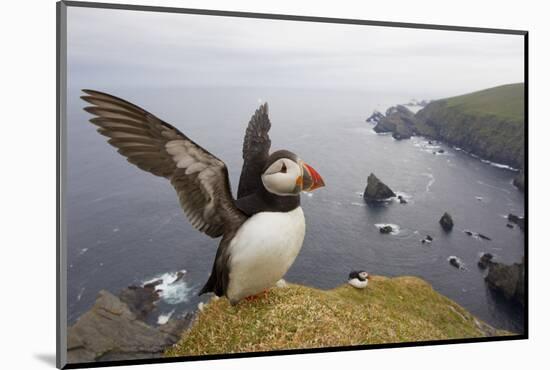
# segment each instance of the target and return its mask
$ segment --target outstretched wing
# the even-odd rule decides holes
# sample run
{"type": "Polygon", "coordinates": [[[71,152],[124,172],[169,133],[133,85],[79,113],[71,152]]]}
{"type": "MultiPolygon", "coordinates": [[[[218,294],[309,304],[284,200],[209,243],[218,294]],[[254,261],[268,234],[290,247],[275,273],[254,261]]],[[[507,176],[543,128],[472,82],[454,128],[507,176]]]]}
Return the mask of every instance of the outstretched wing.
{"type": "Polygon", "coordinates": [[[227,169],[222,161],[198,145],[174,127],[135,105],[111,95],[91,90],[82,90],[87,95],[80,97],[91,105],[83,109],[96,116],[89,121],[96,125],[100,134],[109,138],[108,142],[117,149],[120,154],[126,157],[128,161],[143,170],[170,180],[178,195],[181,206],[193,227],[212,237],[218,237],[224,234],[225,227],[244,222],[245,216],[236,208],[231,192],[227,169]]]}
{"type": "Polygon", "coordinates": [[[265,103],[256,110],[250,121],[246,130],[243,146],[243,165],[240,178],[237,198],[241,198],[255,192],[261,185],[261,175],[269,155],[271,143],[268,133],[271,127],[271,125],[268,114],[268,105],[265,103]]]}

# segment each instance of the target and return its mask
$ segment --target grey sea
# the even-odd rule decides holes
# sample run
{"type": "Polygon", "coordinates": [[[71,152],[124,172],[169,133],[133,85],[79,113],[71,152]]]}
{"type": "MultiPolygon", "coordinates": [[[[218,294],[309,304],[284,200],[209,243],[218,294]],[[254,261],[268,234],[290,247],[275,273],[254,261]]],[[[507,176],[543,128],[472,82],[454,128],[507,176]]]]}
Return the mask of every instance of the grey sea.
{"type": "MultiPolygon", "coordinates": [[[[522,309],[505,301],[488,290],[484,281],[484,272],[476,266],[482,252],[491,252],[499,262],[519,262],[524,255],[524,234],[517,228],[506,228],[507,213],[524,214],[524,196],[511,185],[515,171],[476,159],[461,150],[418,137],[398,142],[388,135],[377,135],[365,120],[375,108],[382,111],[389,106],[426,97],[356,91],[243,88],[212,88],[104,89],[100,86],[84,86],[111,93],[137,104],[175,126],[227,164],[235,193],[242,164],[241,151],[244,132],[249,119],[260,102],[268,101],[270,108],[272,149],[290,149],[315,168],[323,177],[326,187],[301,197],[307,228],[303,249],[285,278],[290,282],[328,289],[345,283],[349,270],[362,268],[372,274],[389,276],[414,275],[427,280],[437,291],[454,300],[481,319],[496,327],[520,333],[524,330],[522,309]],[[372,172],[407,200],[407,204],[392,202],[376,207],[366,206],[362,197],[368,175],[372,172]],[[444,233],[437,220],[447,211],[456,223],[453,232],[444,233]],[[377,230],[380,224],[393,224],[395,232],[384,236],[377,230]],[[464,263],[464,269],[457,269],[448,263],[449,256],[456,256],[464,263]],[[468,236],[464,229],[490,236],[490,241],[468,236]],[[419,242],[428,234],[434,238],[432,244],[419,242]]],[[[162,296],[152,320],[161,323],[167,319],[195,309],[200,301],[209,298],[197,294],[210,273],[218,242],[194,230],[188,223],[180,208],[174,191],[166,180],[144,172],[131,165],[110,146],[88,121],[90,115],[84,112],[79,90],[71,88],[68,95],[67,239],[68,247],[68,319],[71,324],[94,303],[98,291],[105,289],[115,293],[127,286],[163,278],[162,296]],[[177,271],[187,271],[184,279],[174,282],[177,271]]]]}

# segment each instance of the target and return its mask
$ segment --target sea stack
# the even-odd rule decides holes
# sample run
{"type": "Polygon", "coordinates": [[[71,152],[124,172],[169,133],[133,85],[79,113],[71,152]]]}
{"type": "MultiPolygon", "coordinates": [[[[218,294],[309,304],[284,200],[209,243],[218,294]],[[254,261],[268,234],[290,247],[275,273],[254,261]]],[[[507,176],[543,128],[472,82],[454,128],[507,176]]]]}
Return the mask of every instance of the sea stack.
{"type": "Polygon", "coordinates": [[[509,265],[490,261],[488,264],[488,272],[485,280],[489,288],[504,295],[505,298],[512,300],[524,305],[525,268],[524,259],[520,263],[516,263],[509,265]]]}
{"type": "Polygon", "coordinates": [[[484,253],[480,258],[480,259],[478,262],[478,264],[479,268],[484,269],[486,269],[493,258],[493,255],[490,253],[484,253]]]}
{"type": "Polygon", "coordinates": [[[448,232],[451,231],[454,225],[452,218],[449,213],[445,212],[444,214],[439,221],[440,224],[443,229],[448,232]]]}
{"type": "Polygon", "coordinates": [[[388,234],[392,232],[393,230],[392,226],[390,225],[386,225],[379,228],[380,233],[384,234],[388,234]]]}
{"type": "Polygon", "coordinates": [[[525,225],[525,218],[523,217],[518,216],[514,214],[509,214],[507,219],[508,219],[509,222],[514,223],[520,228],[520,230],[524,231],[525,225]]]}
{"type": "Polygon", "coordinates": [[[371,173],[368,178],[367,182],[367,186],[364,192],[364,198],[367,203],[371,202],[375,202],[387,200],[389,198],[397,196],[389,187],[382,182],[372,173],[371,173]]]}

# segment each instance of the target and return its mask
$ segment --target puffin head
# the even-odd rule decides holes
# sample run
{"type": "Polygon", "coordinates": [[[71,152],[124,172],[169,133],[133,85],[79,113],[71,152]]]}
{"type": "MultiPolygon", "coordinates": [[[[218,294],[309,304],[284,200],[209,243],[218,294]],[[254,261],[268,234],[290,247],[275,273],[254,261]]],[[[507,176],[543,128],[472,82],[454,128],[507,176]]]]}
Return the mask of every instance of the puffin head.
{"type": "Polygon", "coordinates": [[[350,272],[349,277],[349,279],[357,279],[361,281],[371,280],[369,274],[365,271],[360,270],[358,271],[354,271],[350,272]]]}
{"type": "Polygon", "coordinates": [[[268,192],[281,196],[297,196],[303,191],[310,192],[325,185],[323,180],[317,171],[303,161],[295,154],[286,150],[280,150],[271,154],[261,176],[262,183],[268,192]]]}

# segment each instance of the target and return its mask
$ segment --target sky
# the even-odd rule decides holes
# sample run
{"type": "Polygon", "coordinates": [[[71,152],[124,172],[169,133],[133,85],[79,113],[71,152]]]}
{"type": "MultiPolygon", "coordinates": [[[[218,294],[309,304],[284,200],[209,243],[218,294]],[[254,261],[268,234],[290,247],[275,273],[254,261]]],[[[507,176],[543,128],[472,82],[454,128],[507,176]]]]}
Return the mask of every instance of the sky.
{"type": "Polygon", "coordinates": [[[212,16],[68,7],[68,78],[70,87],[88,86],[141,88],[148,87],[253,87],[352,90],[386,93],[408,93],[414,96],[416,91],[422,91],[424,95],[444,97],[509,83],[523,82],[523,36],[449,31],[409,29],[359,25],[349,25],[212,16]]]}

